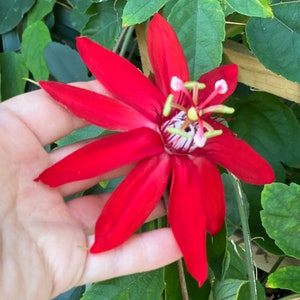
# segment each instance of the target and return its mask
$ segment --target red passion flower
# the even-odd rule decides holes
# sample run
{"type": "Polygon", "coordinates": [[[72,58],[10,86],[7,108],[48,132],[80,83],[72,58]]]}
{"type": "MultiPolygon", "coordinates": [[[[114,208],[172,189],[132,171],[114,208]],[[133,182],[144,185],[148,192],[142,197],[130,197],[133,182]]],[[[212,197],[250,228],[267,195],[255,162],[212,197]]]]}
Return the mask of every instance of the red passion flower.
{"type": "Polygon", "coordinates": [[[168,221],[185,260],[188,270],[201,286],[206,279],[208,272],[206,253],[206,234],[215,235],[222,227],[225,217],[225,203],[223,187],[219,171],[216,165],[220,165],[245,182],[258,185],[270,183],[274,180],[274,174],[269,164],[245,142],[239,139],[217,118],[216,114],[232,113],[233,109],[222,104],[236,87],[238,69],[236,65],[221,66],[201,76],[198,81],[190,81],[187,63],[174,29],[157,13],[149,23],[147,35],[148,52],[155,78],[155,84],[128,61],[85,37],[78,37],[77,42],[78,51],[89,69],[101,84],[111,93],[110,97],[88,90],[56,82],[40,82],[40,86],[55,99],[64,105],[75,115],[101,127],[119,132],[92,142],[67,156],[41,173],[35,180],[54,187],[70,182],[94,177],[133,162],[137,164],[116,189],[101,213],[95,227],[95,242],[89,251],[96,253],[108,250],[123,243],[141,226],[155,207],[170,183],[170,196],[168,204],[168,221]]]}

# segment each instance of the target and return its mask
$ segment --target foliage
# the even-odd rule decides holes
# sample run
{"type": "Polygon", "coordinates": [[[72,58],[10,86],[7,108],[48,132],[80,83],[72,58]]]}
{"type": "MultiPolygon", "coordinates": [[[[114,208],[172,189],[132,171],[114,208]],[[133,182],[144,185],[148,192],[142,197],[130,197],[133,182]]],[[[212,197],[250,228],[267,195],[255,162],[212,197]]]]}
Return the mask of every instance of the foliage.
{"type": "MultiPolygon", "coordinates": [[[[202,74],[220,65],[223,60],[223,41],[229,39],[244,45],[266,68],[288,80],[300,83],[300,1],[280,0],[188,0],[162,0],[158,1],[120,0],[68,0],[62,1],[47,0],[13,1],[0,2],[0,36],[1,40],[0,67],[0,101],[36,88],[29,82],[25,82],[24,77],[36,80],[54,79],[62,82],[85,81],[92,79],[75,48],[75,37],[81,35],[86,35],[105,46],[121,54],[141,68],[143,52],[137,51],[143,41],[135,36],[134,26],[144,26],[154,13],[160,11],[175,29],[182,45],[189,65],[191,78],[196,79],[202,74]]],[[[247,201],[250,231],[255,242],[278,258],[292,255],[298,263],[300,258],[299,238],[300,222],[299,218],[300,206],[299,168],[300,162],[300,123],[299,105],[271,94],[254,91],[241,84],[229,102],[236,109],[232,119],[227,120],[230,128],[251,145],[270,162],[276,173],[277,182],[263,188],[243,185],[244,197],[247,201]]],[[[249,299],[249,283],[243,247],[231,239],[232,234],[241,230],[241,217],[238,213],[233,185],[226,173],[221,170],[227,199],[227,216],[225,226],[217,236],[208,239],[210,278],[200,289],[183,267],[189,299],[249,299]]],[[[57,299],[182,299],[179,272],[176,263],[162,269],[148,273],[138,274],[94,284],[86,292],[84,287],[75,288],[57,299]]],[[[300,294],[300,267],[296,265],[283,266],[276,270],[276,264],[268,275],[267,284],[269,288],[281,288],[300,294]]],[[[91,126],[76,132],[52,146],[61,146],[104,133],[102,129],[91,126]]],[[[258,278],[256,283],[257,299],[265,299],[264,282],[258,278]]],[[[102,192],[114,185],[101,184],[86,192],[102,192]]]]}

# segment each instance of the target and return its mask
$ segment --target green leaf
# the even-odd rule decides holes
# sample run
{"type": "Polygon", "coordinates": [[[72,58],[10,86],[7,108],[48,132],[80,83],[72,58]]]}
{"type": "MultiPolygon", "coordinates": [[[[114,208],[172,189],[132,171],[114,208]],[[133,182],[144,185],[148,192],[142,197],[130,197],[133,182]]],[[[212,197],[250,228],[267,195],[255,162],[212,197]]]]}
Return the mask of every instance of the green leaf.
{"type": "Polygon", "coordinates": [[[216,278],[220,280],[223,275],[224,271],[224,265],[227,243],[227,235],[226,226],[223,226],[219,233],[214,236],[207,235],[207,256],[209,264],[209,266],[212,270],[213,271],[216,278]]]}
{"type": "Polygon", "coordinates": [[[140,24],[148,19],[162,8],[169,0],[159,0],[155,1],[143,0],[128,0],[124,8],[123,15],[123,26],[131,26],[136,24],[140,24]]]}
{"type": "Polygon", "coordinates": [[[300,293],[300,267],[296,266],[286,266],[288,267],[284,267],[269,275],[267,285],[268,283],[268,287],[273,288],[279,288],[284,289],[291,290],[295,292],[300,293]]]}
{"type": "Polygon", "coordinates": [[[240,286],[246,282],[242,280],[230,279],[226,279],[228,280],[220,281],[216,280],[213,286],[213,290],[214,300],[225,300],[223,299],[230,300],[236,300],[236,295],[240,286]]]}
{"type": "Polygon", "coordinates": [[[220,3],[224,12],[225,16],[227,16],[235,12],[235,10],[230,6],[229,5],[227,1],[228,0],[219,0],[220,3]]]}
{"type": "MultiPolygon", "coordinates": [[[[165,287],[164,296],[165,296],[164,300],[183,300],[180,282],[178,268],[178,263],[176,262],[169,265],[164,268],[164,277],[165,287]]],[[[189,299],[208,299],[211,289],[210,282],[208,279],[200,288],[196,281],[188,272],[184,263],[183,262],[184,272],[189,299]]]]}
{"type": "Polygon", "coordinates": [[[292,81],[300,82],[300,54],[298,50],[300,47],[300,1],[290,1],[284,0],[272,5],[274,16],[275,17],[270,19],[258,18],[251,18],[247,24],[246,31],[249,45],[252,51],[265,67],[277,74],[281,75],[292,81]]]}
{"type": "Polygon", "coordinates": [[[100,136],[100,134],[104,132],[104,129],[101,128],[93,125],[91,125],[76,130],[74,131],[70,134],[57,141],[56,142],[57,146],[60,147],[68,145],[84,140],[100,136]]]}
{"type": "Polygon", "coordinates": [[[225,36],[225,17],[221,6],[218,1],[205,0],[197,1],[189,1],[179,0],[174,6],[168,18],[168,20],[175,30],[181,43],[188,62],[191,79],[195,80],[198,79],[200,75],[216,67],[221,63],[222,55],[222,42],[225,36]]]}
{"type": "Polygon", "coordinates": [[[85,35],[109,49],[112,49],[120,33],[121,29],[121,20],[123,8],[126,2],[125,0],[119,0],[112,5],[111,1],[97,3],[92,5],[90,9],[93,14],[82,31],[82,35],[85,35]]]}
{"type": "Polygon", "coordinates": [[[19,94],[23,93],[25,89],[26,82],[23,78],[28,78],[29,72],[25,65],[23,57],[19,53],[11,52],[0,53],[0,64],[1,86],[1,96],[2,100],[4,100],[19,94]]]}
{"type": "Polygon", "coordinates": [[[276,173],[277,180],[283,181],[285,177],[284,167],[283,169],[281,162],[288,164],[297,164],[300,160],[300,153],[298,150],[300,147],[300,126],[291,109],[281,101],[278,97],[265,93],[255,92],[248,99],[242,98],[240,103],[236,103],[236,110],[231,121],[229,123],[230,127],[239,137],[247,142],[257,151],[270,162],[276,173]]]}
{"type": "Polygon", "coordinates": [[[237,244],[232,240],[229,240],[231,241],[227,243],[227,251],[224,264],[226,268],[224,275],[224,279],[230,279],[247,280],[247,274],[248,276],[245,260],[245,251],[237,244]]]}
{"type": "MultiPolygon", "coordinates": [[[[247,142],[271,163],[276,175],[278,181],[285,181],[285,171],[281,162],[291,166],[300,162],[300,152],[297,150],[300,146],[300,129],[299,124],[291,109],[275,96],[265,93],[255,92],[248,98],[242,98],[234,103],[236,111],[229,123],[230,127],[239,137],[247,142]]],[[[260,214],[261,207],[260,200],[261,187],[243,184],[243,189],[247,196],[250,206],[250,217],[249,221],[251,228],[251,233],[255,236],[264,237],[255,241],[260,244],[263,248],[275,254],[282,254],[278,247],[275,247],[274,243],[267,235],[264,229],[261,225],[260,214]]]]}
{"type": "Polygon", "coordinates": [[[300,213],[300,186],[296,184],[292,183],[288,186],[282,183],[273,183],[273,184],[265,186],[262,195],[262,205],[263,209],[261,212],[262,223],[269,236],[274,239],[276,244],[282,249],[285,254],[300,259],[300,246],[299,242],[300,238],[300,221],[299,217],[300,213]]]}
{"type": "Polygon", "coordinates": [[[80,286],[78,287],[72,288],[72,289],[58,296],[51,300],[80,300],[85,290],[85,286],[80,286]]]}
{"type": "Polygon", "coordinates": [[[8,1],[2,0],[4,1],[0,1],[0,34],[2,34],[11,30],[16,26],[17,26],[22,19],[24,15],[34,4],[35,0],[12,0],[8,1]]]}
{"type": "Polygon", "coordinates": [[[57,81],[68,83],[70,82],[83,81],[87,81],[91,79],[88,75],[88,71],[85,65],[81,59],[77,51],[76,51],[67,45],[65,45],[55,42],[49,42],[45,48],[44,54],[47,66],[50,73],[57,81]]]}
{"type": "Polygon", "coordinates": [[[27,67],[33,75],[33,76],[36,81],[41,80],[47,80],[49,75],[44,56],[44,50],[46,46],[51,40],[50,34],[48,28],[42,21],[38,21],[26,28],[22,36],[22,53],[25,59],[25,62],[27,67]]]}
{"type": "MultiPolygon", "coordinates": [[[[236,300],[252,300],[254,299],[250,298],[250,283],[248,282],[244,282],[239,288],[236,300]]],[[[256,281],[257,298],[255,299],[260,300],[264,300],[266,299],[265,292],[264,288],[259,281],[256,281]]]]}
{"type": "Polygon", "coordinates": [[[87,13],[87,9],[91,6],[91,4],[96,1],[90,0],[78,0],[73,8],[71,12],[70,17],[71,22],[75,29],[81,32],[87,23],[91,16],[91,15],[87,13]]]}
{"type": "Polygon", "coordinates": [[[258,17],[266,18],[267,17],[273,17],[272,9],[271,8],[268,0],[249,0],[245,1],[235,0],[226,0],[227,4],[234,10],[244,15],[258,17]]]}
{"type": "MultiPolygon", "coordinates": [[[[227,173],[223,173],[225,174],[222,174],[222,179],[225,191],[226,205],[226,222],[228,234],[228,236],[232,235],[237,229],[241,228],[241,223],[239,214],[237,213],[238,209],[237,205],[236,196],[231,178],[230,177],[227,173]]],[[[249,209],[249,206],[246,208],[249,209]]]]}
{"type": "Polygon", "coordinates": [[[42,20],[45,16],[51,12],[52,12],[54,5],[56,2],[56,0],[37,0],[35,4],[28,14],[27,17],[27,26],[28,26],[34,23],[34,22],[42,20]]]}
{"type": "Polygon", "coordinates": [[[145,273],[141,273],[114,279],[101,282],[97,283],[93,285],[86,291],[81,300],[128,300],[126,299],[135,300],[160,300],[164,287],[163,276],[163,272],[162,268],[157,270],[145,273]]]}
{"type": "Polygon", "coordinates": [[[182,294],[180,284],[178,269],[178,263],[176,262],[169,265],[164,268],[164,272],[165,292],[165,299],[163,300],[182,300],[182,294]]]}

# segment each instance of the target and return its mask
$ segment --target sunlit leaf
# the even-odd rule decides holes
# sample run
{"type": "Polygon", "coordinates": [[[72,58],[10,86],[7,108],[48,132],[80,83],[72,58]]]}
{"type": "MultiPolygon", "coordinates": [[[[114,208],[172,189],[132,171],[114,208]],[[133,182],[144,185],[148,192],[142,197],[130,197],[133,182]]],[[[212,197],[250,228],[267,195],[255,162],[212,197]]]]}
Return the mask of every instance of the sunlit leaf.
{"type": "Polygon", "coordinates": [[[47,80],[49,75],[44,56],[44,50],[46,46],[51,40],[50,34],[48,28],[42,21],[38,21],[26,28],[22,36],[22,53],[25,59],[25,62],[27,67],[33,75],[33,76],[36,81],[41,80],[47,80]]]}
{"type": "Polygon", "coordinates": [[[245,1],[235,0],[222,0],[230,7],[234,10],[244,15],[250,16],[261,17],[265,18],[268,17],[272,17],[273,15],[272,10],[269,4],[269,0],[249,0],[245,1]]]}
{"type": "Polygon", "coordinates": [[[41,20],[48,14],[53,10],[54,5],[56,2],[56,0],[37,0],[35,4],[28,14],[27,19],[27,25],[30,25],[37,21],[39,21],[41,20]]]}
{"type": "Polygon", "coordinates": [[[25,89],[26,82],[23,78],[28,78],[28,74],[29,74],[28,70],[25,65],[23,57],[19,53],[11,52],[0,53],[0,64],[1,86],[1,96],[2,100],[4,100],[19,94],[23,93],[25,89]]]}
{"type": "Polygon", "coordinates": [[[286,266],[288,267],[284,267],[269,275],[267,285],[268,283],[268,287],[273,288],[279,288],[284,289],[291,290],[295,292],[300,293],[300,267],[298,266],[286,266]]]}

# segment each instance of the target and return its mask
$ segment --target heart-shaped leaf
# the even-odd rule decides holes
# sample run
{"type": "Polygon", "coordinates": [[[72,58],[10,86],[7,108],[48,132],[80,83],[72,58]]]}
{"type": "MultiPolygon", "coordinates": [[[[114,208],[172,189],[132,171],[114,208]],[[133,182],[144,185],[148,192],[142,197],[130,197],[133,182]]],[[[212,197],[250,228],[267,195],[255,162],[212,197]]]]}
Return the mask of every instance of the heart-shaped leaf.
{"type": "Polygon", "coordinates": [[[179,0],[173,7],[169,16],[168,15],[168,20],[177,33],[189,65],[190,75],[193,80],[197,80],[200,75],[216,67],[221,63],[222,55],[222,42],[225,36],[225,17],[221,6],[218,1],[205,0],[199,1],[189,1],[179,0]]]}
{"type": "Polygon", "coordinates": [[[265,67],[277,74],[281,75],[292,81],[300,82],[300,54],[299,50],[300,46],[300,21],[300,1],[289,1],[285,0],[281,1],[275,0],[277,1],[273,1],[273,7],[274,18],[251,18],[247,24],[246,29],[248,42],[252,51],[265,67]]]}
{"type": "Polygon", "coordinates": [[[262,223],[269,236],[275,240],[275,242],[285,254],[300,259],[300,246],[299,242],[300,238],[300,221],[299,217],[300,213],[300,186],[296,184],[292,183],[289,186],[282,183],[273,183],[273,184],[265,186],[262,195],[262,208],[261,215],[262,223]]]}

